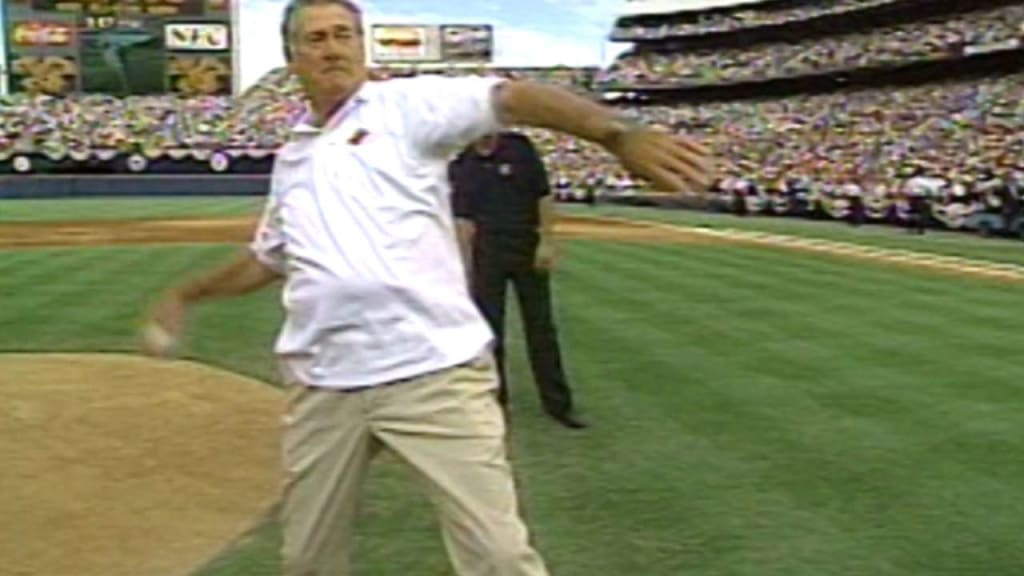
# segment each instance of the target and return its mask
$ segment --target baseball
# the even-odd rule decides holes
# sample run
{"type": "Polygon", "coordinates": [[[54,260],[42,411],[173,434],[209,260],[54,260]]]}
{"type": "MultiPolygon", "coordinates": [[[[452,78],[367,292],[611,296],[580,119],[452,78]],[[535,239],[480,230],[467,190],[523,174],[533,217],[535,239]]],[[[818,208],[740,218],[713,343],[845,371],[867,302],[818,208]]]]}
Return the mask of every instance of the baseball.
{"type": "Polygon", "coordinates": [[[176,339],[159,324],[151,323],[144,328],[142,336],[147,349],[162,356],[167,356],[171,354],[176,344],[176,339]]]}

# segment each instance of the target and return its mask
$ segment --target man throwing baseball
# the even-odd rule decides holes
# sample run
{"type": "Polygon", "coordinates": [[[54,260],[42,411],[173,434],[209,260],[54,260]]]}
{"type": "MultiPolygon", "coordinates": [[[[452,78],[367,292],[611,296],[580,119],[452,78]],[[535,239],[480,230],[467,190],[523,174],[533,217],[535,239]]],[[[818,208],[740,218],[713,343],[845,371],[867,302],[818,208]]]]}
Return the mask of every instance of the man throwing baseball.
{"type": "Polygon", "coordinates": [[[447,160],[473,140],[509,125],[526,125],[569,133],[604,146],[630,170],[664,191],[706,188],[712,176],[706,150],[687,139],[618,122],[611,111],[557,88],[530,82],[478,77],[455,78],[423,77],[376,82],[367,80],[361,12],[350,0],[292,0],[286,8],[282,30],[288,67],[300,80],[308,99],[308,115],[294,127],[292,139],[277,153],[265,212],[249,248],[224,267],[168,290],[150,312],[148,325],[179,339],[189,307],[205,300],[248,293],[282,279],[286,318],[275,347],[290,392],[283,441],[283,572],[289,576],[347,576],[362,485],[375,454],[390,449],[422,478],[438,509],[445,543],[453,566],[460,576],[538,576],[548,574],[518,513],[513,479],[504,448],[504,421],[496,396],[498,378],[489,352],[493,335],[471,299],[458,249],[449,202],[447,160]]]}

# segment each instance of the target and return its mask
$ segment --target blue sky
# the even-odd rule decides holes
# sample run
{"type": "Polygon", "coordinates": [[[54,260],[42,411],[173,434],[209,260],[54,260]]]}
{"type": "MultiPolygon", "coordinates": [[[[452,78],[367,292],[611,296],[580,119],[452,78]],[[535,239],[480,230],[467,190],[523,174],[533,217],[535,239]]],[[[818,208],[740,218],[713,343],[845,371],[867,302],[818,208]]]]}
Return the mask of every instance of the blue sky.
{"type": "MultiPolygon", "coordinates": [[[[594,65],[609,61],[622,47],[604,42],[616,16],[623,10],[626,0],[431,0],[360,0],[368,23],[492,23],[495,28],[495,62],[502,65],[594,65]]],[[[277,29],[286,0],[241,0],[240,43],[242,86],[248,86],[267,70],[282,63],[277,29]]]]}

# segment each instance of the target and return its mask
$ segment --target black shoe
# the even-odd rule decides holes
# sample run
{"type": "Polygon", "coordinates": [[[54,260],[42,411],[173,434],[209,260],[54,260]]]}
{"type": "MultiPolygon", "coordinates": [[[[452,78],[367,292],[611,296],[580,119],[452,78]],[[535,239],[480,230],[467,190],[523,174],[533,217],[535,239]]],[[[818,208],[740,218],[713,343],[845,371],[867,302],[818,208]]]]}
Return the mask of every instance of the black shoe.
{"type": "Polygon", "coordinates": [[[572,413],[563,413],[559,414],[555,413],[550,413],[550,416],[556,421],[565,427],[571,429],[584,429],[589,426],[572,413]]]}

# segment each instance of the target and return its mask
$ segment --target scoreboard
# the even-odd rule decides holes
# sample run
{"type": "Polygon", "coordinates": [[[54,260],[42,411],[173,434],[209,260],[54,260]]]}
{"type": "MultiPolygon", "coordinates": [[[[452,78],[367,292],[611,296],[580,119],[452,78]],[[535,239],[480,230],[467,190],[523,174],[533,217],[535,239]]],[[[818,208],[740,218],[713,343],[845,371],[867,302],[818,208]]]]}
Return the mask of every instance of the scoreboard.
{"type": "Polygon", "coordinates": [[[204,14],[207,2],[203,0],[31,0],[29,4],[33,10],[45,12],[59,11],[101,15],[133,14],[148,14],[154,16],[175,16],[184,15],[199,16],[204,14]]]}
{"type": "Polygon", "coordinates": [[[74,93],[96,93],[123,96],[177,92],[192,96],[229,94],[235,91],[237,62],[234,17],[238,0],[3,0],[6,45],[10,91],[62,95],[74,93]]]}

